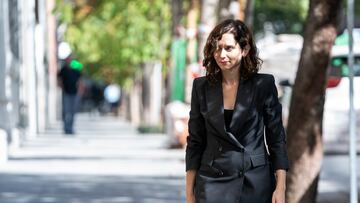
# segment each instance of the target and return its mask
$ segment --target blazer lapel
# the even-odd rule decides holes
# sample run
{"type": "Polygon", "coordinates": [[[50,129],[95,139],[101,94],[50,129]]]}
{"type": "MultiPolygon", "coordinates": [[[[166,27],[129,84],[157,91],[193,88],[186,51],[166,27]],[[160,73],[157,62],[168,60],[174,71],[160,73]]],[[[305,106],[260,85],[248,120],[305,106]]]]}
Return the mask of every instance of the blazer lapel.
{"type": "Polygon", "coordinates": [[[237,95],[232,119],[230,126],[231,131],[239,135],[240,133],[239,131],[243,125],[245,121],[253,101],[254,93],[253,89],[255,85],[252,85],[252,81],[250,79],[248,80],[241,80],[237,91],[237,95]]]}
{"type": "Polygon", "coordinates": [[[223,109],[223,98],[221,82],[217,82],[214,86],[210,86],[210,84],[207,85],[206,92],[207,109],[208,111],[207,115],[211,123],[216,129],[220,134],[224,135],[225,133],[225,127],[223,109]]]}
{"type": "Polygon", "coordinates": [[[217,82],[214,86],[207,85],[206,91],[206,95],[207,107],[208,111],[207,115],[209,122],[218,132],[221,136],[240,148],[244,148],[243,147],[239,142],[234,135],[229,132],[226,132],[225,127],[224,114],[222,85],[221,82],[217,82]]]}

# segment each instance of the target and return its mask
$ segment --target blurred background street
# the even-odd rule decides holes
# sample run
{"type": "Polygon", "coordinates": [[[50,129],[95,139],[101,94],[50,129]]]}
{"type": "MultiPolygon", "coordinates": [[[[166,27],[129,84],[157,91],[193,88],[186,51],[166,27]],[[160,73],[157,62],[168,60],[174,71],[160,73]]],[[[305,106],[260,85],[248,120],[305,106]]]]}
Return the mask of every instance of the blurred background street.
{"type": "MultiPolygon", "coordinates": [[[[0,203],[154,203],[176,203],[185,202],[185,152],[192,86],[193,79],[205,75],[202,49],[210,30],[219,22],[228,18],[239,19],[245,22],[254,34],[260,57],[263,61],[260,73],[274,74],[283,110],[283,121],[288,133],[288,148],[291,165],[288,177],[298,178],[287,186],[292,189],[286,196],[299,198],[288,200],[292,203],[345,203],[350,201],[349,143],[350,139],[349,50],[350,37],[347,25],[348,13],[345,0],[318,1],[312,0],[137,0],[2,0],[0,4],[0,203]],[[330,16],[324,19],[314,15],[330,16]],[[296,152],[301,152],[301,158],[296,156],[296,152]]],[[[360,130],[360,3],[356,1],[352,18],[354,24],[352,32],[354,52],[354,107],[356,136],[360,130]]],[[[360,140],[356,138],[357,153],[360,154],[360,140]]]]}

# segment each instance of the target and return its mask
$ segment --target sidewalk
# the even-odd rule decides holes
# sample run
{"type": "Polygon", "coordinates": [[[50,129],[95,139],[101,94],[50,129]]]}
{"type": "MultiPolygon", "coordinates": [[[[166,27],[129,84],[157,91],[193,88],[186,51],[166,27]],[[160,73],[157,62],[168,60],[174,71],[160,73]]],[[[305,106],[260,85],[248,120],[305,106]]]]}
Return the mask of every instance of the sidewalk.
{"type": "MultiPolygon", "coordinates": [[[[346,203],[350,202],[349,199],[350,184],[349,179],[349,160],[347,155],[328,155],[324,157],[322,166],[322,170],[320,176],[320,180],[318,188],[318,203],[346,203]]],[[[358,167],[360,162],[360,158],[358,158],[357,161],[358,167]]],[[[359,177],[360,171],[359,166],[357,172],[359,177]]],[[[358,182],[360,182],[360,179],[358,178],[358,182]]]]}
{"type": "MultiPolygon", "coordinates": [[[[317,203],[346,203],[350,202],[350,180],[349,157],[349,142],[345,139],[331,142],[324,142],[324,156],[318,189],[318,194],[317,203]]],[[[357,170],[358,194],[360,194],[360,158],[358,155],[357,162],[357,170]]],[[[360,143],[358,140],[357,147],[357,154],[360,155],[360,143]]],[[[359,197],[359,203],[360,201],[360,195],[359,197]]]]}
{"type": "MultiPolygon", "coordinates": [[[[185,203],[184,160],[185,153],[183,149],[167,149],[167,137],[162,134],[138,134],[130,124],[114,117],[90,117],[86,114],[78,115],[76,126],[77,134],[73,137],[63,136],[60,122],[37,138],[27,141],[19,150],[12,152],[8,163],[0,167],[0,203],[49,203],[53,202],[60,203],[113,203],[117,202],[140,203],[185,203]]],[[[319,185],[318,203],[342,203],[349,202],[348,163],[347,154],[341,155],[330,154],[325,154],[319,185]]],[[[360,166],[360,158],[358,162],[360,166]]]]}
{"type": "Polygon", "coordinates": [[[46,202],[81,203],[101,203],[124,202],[138,203],[147,202],[174,203],[183,202],[185,197],[184,190],[184,149],[171,150],[166,148],[167,137],[162,134],[138,134],[132,126],[121,120],[111,117],[96,117],[90,118],[85,115],[78,115],[76,125],[77,134],[73,137],[67,137],[61,134],[61,123],[57,124],[45,134],[24,143],[23,147],[12,153],[9,162],[5,165],[0,167],[0,203],[18,203],[22,202],[41,203],[46,202]]]}

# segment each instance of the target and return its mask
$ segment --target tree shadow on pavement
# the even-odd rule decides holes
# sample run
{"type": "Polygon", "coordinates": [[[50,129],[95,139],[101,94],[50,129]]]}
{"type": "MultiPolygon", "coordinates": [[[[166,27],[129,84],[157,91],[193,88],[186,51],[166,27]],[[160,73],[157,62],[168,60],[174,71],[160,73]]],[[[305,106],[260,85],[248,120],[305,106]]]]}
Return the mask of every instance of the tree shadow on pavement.
{"type": "Polygon", "coordinates": [[[349,193],[345,192],[324,192],[320,194],[319,193],[316,203],[346,203],[350,202],[349,197],[349,193]]]}
{"type": "Polygon", "coordinates": [[[0,174],[0,202],[3,203],[154,203],[179,203],[185,201],[184,181],[184,177],[160,177],[138,176],[102,176],[80,175],[35,175],[13,174],[0,174]]]}

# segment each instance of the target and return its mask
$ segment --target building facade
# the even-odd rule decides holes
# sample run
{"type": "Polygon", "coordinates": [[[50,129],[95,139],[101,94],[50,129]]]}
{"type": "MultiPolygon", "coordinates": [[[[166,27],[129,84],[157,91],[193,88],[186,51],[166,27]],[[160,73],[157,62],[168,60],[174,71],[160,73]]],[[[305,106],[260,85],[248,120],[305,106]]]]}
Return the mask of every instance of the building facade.
{"type": "Polygon", "coordinates": [[[56,85],[56,73],[57,69],[56,54],[56,22],[52,12],[54,5],[54,1],[38,0],[2,0],[0,3],[0,128],[6,136],[6,140],[9,146],[18,146],[23,140],[31,138],[44,131],[48,125],[56,120],[56,96],[57,92],[56,85]]]}

